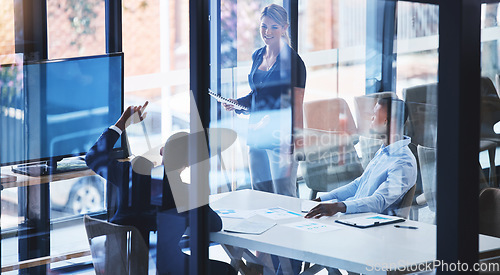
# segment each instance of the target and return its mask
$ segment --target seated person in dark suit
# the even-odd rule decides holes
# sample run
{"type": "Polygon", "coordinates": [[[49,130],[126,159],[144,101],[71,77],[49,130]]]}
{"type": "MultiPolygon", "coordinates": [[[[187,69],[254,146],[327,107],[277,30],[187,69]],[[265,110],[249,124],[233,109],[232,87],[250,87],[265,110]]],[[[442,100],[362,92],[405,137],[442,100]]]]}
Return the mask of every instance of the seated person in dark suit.
{"type": "Polygon", "coordinates": [[[149,232],[156,229],[156,213],[155,208],[150,205],[150,194],[142,187],[150,185],[151,181],[151,175],[136,173],[133,168],[133,165],[140,165],[153,166],[144,159],[139,159],[133,163],[129,161],[120,161],[112,157],[112,149],[122,133],[131,124],[139,122],[143,119],[142,112],[146,107],[148,103],[147,102],[142,106],[129,106],[123,113],[116,123],[104,131],[97,141],[90,149],[87,153],[85,159],[87,166],[110,183],[115,186],[118,193],[117,199],[118,203],[117,210],[110,222],[121,225],[128,225],[135,226],[141,233],[146,243],[149,243],[149,232]],[[131,118],[134,113],[135,119],[131,118]]]}
{"type": "MultiPolygon", "coordinates": [[[[130,161],[120,161],[112,157],[112,150],[114,145],[128,126],[142,121],[147,114],[143,112],[149,103],[145,102],[144,106],[129,106],[123,113],[116,123],[104,131],[97,141],[91,148],[85,158],[87,166],[118,188],[118,206],[115,214],[109,221],[120,225],[128,225],[136,227],[140,232],[147,244],[149,243],[149,232],[157,229],[157,210],[150,205],[150,188],[151,180],[151,170],[154,164],[146,158],[139,156],[130,161]],[[129,196],[135,193],[131,197],[137,201],[129,201],[129,196]]],[[[171,223],[171,226],[179,228],[177,230],[173,229],[166,234],[179,234],[175,236],[169,236],[170,240],[178,240],[169,246],[176,247],[180,253],[178,243],[187,226],[186,220],[189,212],[177,213],[172,193],[166,176],[164,176],[164,187],[168,191],[163,203],[163,209],[169,209],[175,213],[173,220],[179,221],[178,225],[171,223]]],[[[210,261],[210,274],[237,274],[230,265],[215,261],[210,261]]],[[[209,207],[208,215],[209,231],[218,231],[222,229],[222,219],[209,207]]],[[[158,261],[168,261],[170,266],[186,266],[188,257],[184,259],[158,259],[158,261]]],[[[173,155],[175,159],[184,155],[173,155]]],[[[163,154],[163,147],[159,153],[163,154]]],[[[167,159],[168,155],[163,158],[167,159]]]]}
{"type": "MultiPolygon", "coordinates": [[[[184,233],[189,226],[189,215],[190,209],[188,201],[191,188],[199,190],[200,187],[185,183],[181,178],[181,174],[189,165],[188,149],[189,143],[188,141],[190,134],[183,132],[178,132],[171,136],[167,141],[162,149],[163,161],[165,167],[164,186],[170,186],[163,193],[162,209],[158,214],[158,238],[157,255],[158,259],[169,259],[169,261],[163,262],[158,261],[158,270],[160,274],[188,274],[189,270],[188,266],[189,256],[181,251],[180,247],[171,245],[180,242],[184,233]],[[176,262],[175,266],[171,262],[176,262]]],[[[209,274],[236,274],[236,271],[228,264],[210,259],[208,263],[209,274]]],[[[208,222],[208,231],[213,232],[218,231],[222,229],[222,221],[218,214],[213,211],[208,205],[203,205],[207,208],[208,222]]],[[[204,133],[199,131],[197,138],[204,137],[204,133]]]]}
{"type": "Polygon", "coordinates": [[[412,140],[403,134],[404,123],[407,117],[404,102],[398,99],[386,97],[380,98],[375,106],[370,131],[378,138],[383,139],[383,144],[369,163],[362,175],[348,184],[333,190],[326,194],[319,197],[315,201],[337,200],[337,202],[320,204],[312,209],[306,214],[305,218],[319,218],[323,216],[331,216],[339,212],[350,213],[372,212],[386,214],[395,215],[405,194],[415,185],[417,176],[417,167],[416,160],[408,145],[412,140]]]}

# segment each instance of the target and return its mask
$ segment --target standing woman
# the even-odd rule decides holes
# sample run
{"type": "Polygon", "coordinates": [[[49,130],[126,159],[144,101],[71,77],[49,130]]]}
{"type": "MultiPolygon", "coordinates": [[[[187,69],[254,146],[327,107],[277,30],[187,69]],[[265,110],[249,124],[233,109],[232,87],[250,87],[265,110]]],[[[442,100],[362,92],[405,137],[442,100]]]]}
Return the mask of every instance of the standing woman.
{"type": "MultiPolygon", "coordinates": [[[[253,189],[291,196],[297,196],[296,183],[296,177],[298,164],[293,155],[294,148],[292,141],[297,145],[301,143],[301,139],[297,137],[292,138],[292,131],[300,132],[303,127],[302,119],[303,113],[303,101],[306,76],[306,71],[304,63],[300,57],[289,45],[289,38],[287,32],[289,26],[287,13],[285,9],[279,5],[271,4],[263,9],[261,14],[260,33],[265,46],[255,51],[252,56],[252,67],[248,78],[251,92],[245,96],[232,101],[248,108],[250,113],[247,142],[249,149],[250,172],[253,189]],[[292,110],[293,112],[293,128],[292,125],[292,110]]],[[[223,104],[226,110],[242,113],[230,104],[223,104]]]]}

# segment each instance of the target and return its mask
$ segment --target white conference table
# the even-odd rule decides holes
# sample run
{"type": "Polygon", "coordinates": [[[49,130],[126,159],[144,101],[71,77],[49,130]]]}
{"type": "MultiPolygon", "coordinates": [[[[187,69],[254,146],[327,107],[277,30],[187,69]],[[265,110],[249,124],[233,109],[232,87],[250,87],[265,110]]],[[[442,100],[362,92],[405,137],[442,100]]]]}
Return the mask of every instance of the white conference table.
{"type": "MultiPolygon", "coordinates": [[[[260,235],[233,233],[223,231],[211,233],[210,240],[226,247],[226,252],[230,252],[233,247],[262,252],[312,263],[318,266],[332,267],[365,274],[407,273],[400,271],[405,267],[414,267],[427,263],[434,262],[436,258],[436,225],[429,224],[408,220],[398,224],[415,226],[419,229],[396,228],[392,224],[362,229],[337,223],[335,219],[344,219],[366,214],[336,215],[332,217],[322,218],[315,221],[340,227],[338,230],[320,233],[312,233],[285,226],[283,224],[300,221],[305,218],[299,217],[282,220],[274,220],[278,224],[260,235]],[[381,269],[390,266],[390,270],[381,269]]],[[[299,213],[301,209],[301,199],[253,190],[241,190],[210,196],[210,206],[214,209],[256,210],[278,206],[299,213]]],[[[500,238],[480,235],[479,243],[480,253],[495,254],[500,254],[500,238]]],[[[272,221],[267,218],[256,214],[248,219],[256,221],[272,221]]],[[[228,224],[237,219],[223,218],[223,223],[228,224]]]]}

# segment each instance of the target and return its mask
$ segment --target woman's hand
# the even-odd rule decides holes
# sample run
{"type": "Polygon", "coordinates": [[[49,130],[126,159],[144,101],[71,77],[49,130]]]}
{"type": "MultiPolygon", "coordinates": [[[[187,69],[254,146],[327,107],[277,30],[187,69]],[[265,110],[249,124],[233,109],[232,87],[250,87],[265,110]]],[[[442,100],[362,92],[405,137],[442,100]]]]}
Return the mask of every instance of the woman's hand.
{"type": "Polygon", "coordinates": [[[148,104],[147,100],[141,107],[141,105],[137,106],[130,106],[124,111],[119,119],[115,124],[115,126],[119,128],[120,130],[124,131],[129,125],[137,123],[145,119],[148,112],[144,112],[144,111],[148,104]]]}
{"type": "MultiPolygon", "coordinates": [[[[235,110],[235,108],[233,104],[222,103],[222,104],[226,111],[231,111],[235,110]]],[[[234,104],[238,104],[238,101],[234,99],[227,99],[230,101],[236,103],[234,104]]]]}

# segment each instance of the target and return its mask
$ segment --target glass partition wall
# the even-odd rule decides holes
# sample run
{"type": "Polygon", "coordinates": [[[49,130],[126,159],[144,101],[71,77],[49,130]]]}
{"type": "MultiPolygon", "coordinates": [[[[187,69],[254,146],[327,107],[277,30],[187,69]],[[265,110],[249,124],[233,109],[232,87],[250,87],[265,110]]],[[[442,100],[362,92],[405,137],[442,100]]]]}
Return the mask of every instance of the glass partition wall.
{"type": "MultiPolygon", "coordinates": [[[[499,49],[498,44],[500,36],[497,31],[499,17],[498,2],[494,1],[481,5],[481,55],[480,88],[475,90],[475,96],[479,98],[480,113],[479,134],[479,177],[478,181],[479,197],[479,209],[478,213],[479,227],[479,233],[485,236],[500,238],[500,233],[497,226],[495,230],[494,224],[498,224],[498,206],[500,190],[499,173],[498,167],[500,160],[498,153],[500,153],[500,111],[499,74],[500,70],[499,63],[499,49]]],[[[480,271],[494,271],[498,272],[500,264],[497,258],[491,255],[484,255],[484,253],[480,253],[481,264],[480,271]]],[[[480,248],[482,246],[480,238],[480,248]]]]}
{"type": "MultiPolygon", "coordinates": [[[[336,0],[328,1],[264,1],[222,0],[212,1],[210,27],[211,91],[223,97],[235,99],[249,111],[235,110],[210,97],[210,130],[230,129],[237,138],[226,145],[220,137],[210,140],[217,145],[217,156],[211,160],[210,183],[212,194],[250,189],[296,197],[305,200],[321,197],[328,198],[329,191],[347,186],[358,178],[371,173],[375,162],[370,163],[380,149],[392,144],[374,136],[373,122],[374,108],[381,96],[404,100],[407,118],[398,140],[405,140],[410,168],[399,171],[398,184],[389,190],[399,194],[392,202],[407,210],[391,214],[421,223],[421,231],[432,247],[436,248],[436,176],[438,89],[439,5],[401,1],[336,0]],[[288,13],[289,30],[292,49],[298,53],[305,67],[306,79],[302,99],[295,86],[300,76],[295,73],[273,108],[274,101],[259,102],[268,84],[260,85],[259,71],[265,81],[278,67],[265,68],[268,60],[269,39],[273,34],[261,12],[270,4],[282,5],[288,13]],[[285,131],[292,140],[291,144],[282,142],[285,131]],[[286,192],[283,185],[292,185],[295,192],[286,192]],[[281,174],[276,164],[294,175],[281,174]],[[292,148],[283,154],[283,144],[292,148]],[[280,119],[273,119],[275,113],[280,113],[280,119]],[[272,127],[266,133],[266,124],[272,127]],[[287,162],[289,154],[293,160],[287,162]],[[291,7],[298,9],[295,14],[291,7]],[[268,144],[281,144],[274,147],[268,144]]],[[[367,258],[370,265],[353,267],[355,272],[368,272],[367,268],[394,268],[409,258],[398,262],[379,262],[375,256],[367,258]]],[[[275,242],[304,242],[292,232],[287,231],[275,242]]],[[[390,111],[394,114],[400,111],[395,102],[390,111]]],[[[376,207],[355,212],[377,212],[376,207]]],[[[329,232],[317,237],[325,238],[338,232],[329,232]]],[[[393,241],[388,239],[384,249],[390,249],[393,241]]],[[[386,205],[379,213],[390,214],[386,205]]],[[[280,56],[288,46],[282,42],[280,56]]],[[[399,252],[405,254],[404,250],[416,247],[406,247],[399,252]]],[[[393,234],[405,234],[404,229],[393,234]]],[[[243,205],[235,204],[233,208],[238,209],[243,205]]],[[[296,254],[292,259],[301,260],[296,254]]],[[[339,233],[346,228],[338,227],[339,233]]],[[[290,66],[301,66],[292,62],[290,66]]]]}
{"type": "MultiPolygon", "coordinates": [[[[471,264],[479,261],[474,245],[485,241],[474,237],[467,243],[458,241],[469,234],[477,236],[474,227],[461,222],[458,217],[469,212],[476,220],[478,190],[490,185],[498,187],[495,160],[498,146],[491,141],[498,132],[496,109],[485,111],[491,104],[481,100],[481,129],[489,131],[488,142],[482,139],[478,150],[457,150],[468,143],[475,144],[480,140],[466,129],[479,121],[479,105],[475,98],[479,82],[474,78],[457,77],[479,73],[479,50],[481,50],[481,83],[488,76],[492,92],[498,80],[496,73],[497,53],[495,32],[498,4],[483,4],[480,10],[477,1],[464,1],[459,3],[428,1],[270,1],[254,2],[221,0],[211,4],[211,91],[221,96],[236,100],[251,111],[234,111],[211,98],[211,129],[225,128],[234,131],[237,139],[222,151],[219,138],[217,157],[211,161],[210,178],[212,192],[221,192],[254,189],[308,199],[324,196],[328,191],[344,186],[370,170],[370,161],[376,156],[382,142],[373,139],[373,108],[381,96],[404,100],[407,119],[402,133],[411,139],[408,147],[415,162],[411,170],[415,171],[414,188],[402,191],[402,197],[409,197],[407,219],[415,221],[418,229],[441,261],[426,267],[441,272],[457,267],[456,261],[464,260],[471,264]],[[276,184],[272,168],[267,180],[272,188],[263,188],[259,182],[272,162],[272,153],[267,147],[267,157],[256,158],[254,137],[259,132],[259,142],[265,142],[269,138],[257,129],[272,120],[272,112],[256,115],[259,86],[255,84],[257,70],[267,71],[265,66],[268,56],[264,55],[259,59],[259,49],[266,45],[267,33],[262,27],[261,10],[271,3],[283,5],[289,14],[292,45],[303,61],[307,72],[303,100],[297,100],[292,80],[288,92],[282,93],[280,109],[293,120],[273,121],[273,138],[282,137],[282,129],[292,125],[293,157],[298,163],[297,175],[291,179],[298,192],[285,194],[276,184]],[[480,153],[480,170],[471,168],[471,157],[480,153]],[[462,8],[475,12],[474,16],[458,16],[462,8]],[[466,209],[458,204],[468,199],[475,206],[466,209]],[[466,182],[466,178],[478,183],[473,191],[466,182]],[[295,112],[296,104],[302,104],[302,115],[295,112]],[[454,50],[451,41],[463,44],[454,50]],[[481,38],[481,48],[472,40],[481,38]],[[449,265],[443,268],[442,261],[448,261],[449,265]],[[472,105],[467,111],[465,101],[472,105]],[[452,230],[450,223],[459,227],[452,230]],[[461,118],[451,118],[459,113],[461,118]]],[[[392,262],[371,262],[388,267],[392,262]]],[[[285,242],[294,234],[279,236],[285,242]]],[[[422,266],[409,264],[412,269],[421,270],[422,266]]],[[[415,249],[417,245],[400,249],[401,256],[406,248],[415,249]]],[[[288,167],[292,172],[296,164],[292,162],[288,167]]],[[[386,248],[395,240],[388,238],[386,248]]],[[[393,234],[405,234],[404,229],[393,234]]]]}

